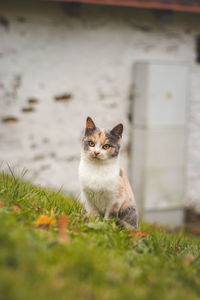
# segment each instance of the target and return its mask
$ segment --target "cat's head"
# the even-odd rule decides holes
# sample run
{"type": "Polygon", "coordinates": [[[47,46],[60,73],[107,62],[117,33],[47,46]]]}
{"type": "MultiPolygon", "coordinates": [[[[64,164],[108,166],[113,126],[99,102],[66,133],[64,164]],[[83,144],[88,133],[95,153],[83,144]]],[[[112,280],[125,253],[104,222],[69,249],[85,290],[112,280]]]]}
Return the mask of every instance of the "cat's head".
{"type": "Polygon", "coordinates": [[[90,117],[88,117],[86,121],[85,135],[82,142],[82,147],[84,152],[90,160],[100,162],[100,161],[104,161],[115,158],[118,156],[120,147],[120,143],[122,135],[123,129],[123,125],[119,124],[116,126],[111,130],[107,130],[98,128],[90,117]]]}

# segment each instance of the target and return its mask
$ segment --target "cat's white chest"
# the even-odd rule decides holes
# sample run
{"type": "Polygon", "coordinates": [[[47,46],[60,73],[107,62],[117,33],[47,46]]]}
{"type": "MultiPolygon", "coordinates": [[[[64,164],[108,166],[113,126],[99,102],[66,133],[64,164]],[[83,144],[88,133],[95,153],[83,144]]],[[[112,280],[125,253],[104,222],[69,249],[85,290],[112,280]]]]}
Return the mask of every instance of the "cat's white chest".
{"type": "Polygon", "coordinates": [[[114,199],[116,195],[117,186],[119,173],[119,167],[117,162],[113,160],[113,163],[102,165],[101,164],[88,162],[87,160],[81,159],[79,169],[79,176],[81,187],[82,192],[84,193],[85,201],[89,202],[91,205],[102,213],[105,213],[105,210],[114,199]]]}

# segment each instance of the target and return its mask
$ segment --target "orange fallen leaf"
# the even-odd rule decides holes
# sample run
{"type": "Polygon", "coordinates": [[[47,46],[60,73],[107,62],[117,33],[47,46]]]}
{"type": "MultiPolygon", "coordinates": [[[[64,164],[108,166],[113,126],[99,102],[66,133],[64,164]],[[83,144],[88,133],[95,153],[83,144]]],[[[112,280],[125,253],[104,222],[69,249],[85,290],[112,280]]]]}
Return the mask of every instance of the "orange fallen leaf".
{"type": "Polygon", "coordinates": [[[195,259],[194,255],[188,253],[188,254],[185,255],[183,259],[183,264],[188,267],[189,265],[190,267],[190,265],[195,259]]]}
{"type": "Polygon", "coordinates": [[[55,224],[56,222],[56,220],[54,220],[51,218],[47,216],[43,215],[39,216],[36,222],[36,226],[39,227],[46,228],[51,226],[55,224]]]}
{"type": "Polygon", "coordinates": [[[171,248],[178,252],[181,252],[181,248],[180,247],[176,245],[177,246],[171,246],[171,248]]]}
{"type": "Polygon", "coordinates": [[[3,201],[0,200],[0,207],[3,207],[5,205],[3,201]]]}
{"type": "Polygon", "coordinates": [[[60,243],[65,243],[65,244],[69,243],[69,236],[67,230],[68,223],[68,219],[66,215],[61,215],[58,220],[59,235],[59,239],[60,243]]]}
{"type": "Polygon", "coordinates": [[[21,207],[20,209],[19,205],[13,205],[12,207],[13,211],[17,212],[21,211],[21,207]]]}
{"type": "Polygon", "coordinates": [[[147,232],[137,231],[135,232],[131,232],[128,236],[129,238],[133,237],[136,238],[141,237],[145,237],[149,235],[149,233],[147,232]]]}

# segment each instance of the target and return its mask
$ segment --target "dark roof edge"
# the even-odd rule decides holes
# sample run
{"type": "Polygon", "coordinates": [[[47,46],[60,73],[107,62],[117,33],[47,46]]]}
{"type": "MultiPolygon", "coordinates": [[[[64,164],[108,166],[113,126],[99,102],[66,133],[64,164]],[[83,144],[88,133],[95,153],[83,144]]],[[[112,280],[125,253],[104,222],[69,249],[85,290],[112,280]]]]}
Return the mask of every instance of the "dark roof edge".
{"type": "Polygon", "coordinates": [[[90,4],[109,5],[114,5],[121,6],[134,7],[150,9],[170,10],[186,12],[193,12],[200,13],[200,5],[193,5],[187,6],[189,5],[183,5],[175,3],[162,3],[154,1],[150,2],[149,1],[143,2],[135,0],[50,0],[48,1],[65,2],[71,2],[86,3],[90,4]]]}

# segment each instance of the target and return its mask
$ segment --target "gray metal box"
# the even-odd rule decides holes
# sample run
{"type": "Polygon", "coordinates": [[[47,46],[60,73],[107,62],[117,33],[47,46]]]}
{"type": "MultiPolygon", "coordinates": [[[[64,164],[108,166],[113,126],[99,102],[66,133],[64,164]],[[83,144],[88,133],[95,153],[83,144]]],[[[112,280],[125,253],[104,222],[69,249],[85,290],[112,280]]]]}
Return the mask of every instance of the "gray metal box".
{"type": "Polygon", "coordinates": [[[140,214],[144,220],[149,220],[157,222],[164,222],[173,225],[172,221],[175,215],[175,211],[179,210],[179,219],[174,219],[174,224],[182,224],[181,212],[184,205],[185,169],[185,118],[187,91],[187,81],[188,71],[187,66],[180,64],[150,63],[138,63],[135,67],[135,87],[133,111],[134,118],[132,134],[133,145],[132,150],[133,165],[132,166],[132,182],[140,214]],[[160,217],[166,213],[166,218],[160,217]]]}

